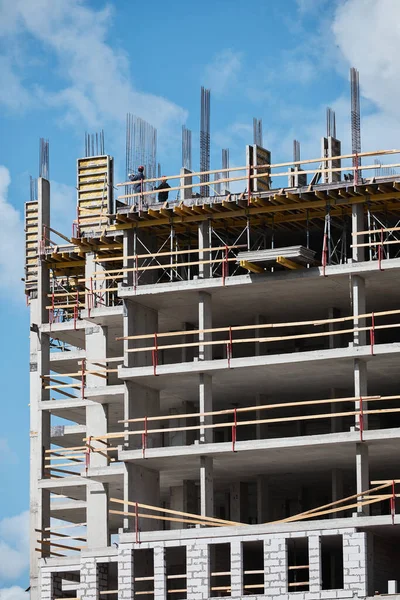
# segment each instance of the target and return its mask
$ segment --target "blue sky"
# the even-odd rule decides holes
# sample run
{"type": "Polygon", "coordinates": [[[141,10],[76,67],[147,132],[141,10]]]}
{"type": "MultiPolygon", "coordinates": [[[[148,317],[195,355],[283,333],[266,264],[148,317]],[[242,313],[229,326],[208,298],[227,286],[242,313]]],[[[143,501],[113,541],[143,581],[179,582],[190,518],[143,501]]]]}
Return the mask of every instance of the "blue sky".
{"type": "Polygon", "coordinates": [[[0,297],[2,412],[0,423],[0,476],[4,486],[0,495],[0,600],[19,600],[24,597],[20,586],[28,586],[26,524],[29,495],[28,484],[29,447],[28,380],[29,340],[28,316],[20,281],[23,274],[23,203],[29,199],[29,175],[38,176],[38,137],[49,138],[53,226],[70,235],[75,205],[76,158],[83,154],[85,131],[105,131],[106,151],[116,157],[116,180],[122,180],[125,161],[125,116],[128,111],[143,118],[158,128],[159,144],[158,158],[165,173],[175,174],[181,166],[181,124],[193,130],[193,166],[198,167],[198,145],[200,85],[211,87],[211,168],[219,168],[222,147],[230,148],[231,164],[244,164],[245,144],[252,142],[252,117],[263,118],[264,145],[272,151],[272,162],[291,159],[293,138],[301,141],[303,158],[318,157],[325,126],[325,110],[328,105],[336,110],[338,130],[345,151],[350,148],[348,67],[359,68],[362,94],[362,150],[398,147],[399,117],[398,113],[400,29],[400,2],[394,0],[254,0],[251,4],[238,0],[204,0],[198,3],[153,1],[149,4],[126,0],[12,0],[0,0],[0,297]]]}

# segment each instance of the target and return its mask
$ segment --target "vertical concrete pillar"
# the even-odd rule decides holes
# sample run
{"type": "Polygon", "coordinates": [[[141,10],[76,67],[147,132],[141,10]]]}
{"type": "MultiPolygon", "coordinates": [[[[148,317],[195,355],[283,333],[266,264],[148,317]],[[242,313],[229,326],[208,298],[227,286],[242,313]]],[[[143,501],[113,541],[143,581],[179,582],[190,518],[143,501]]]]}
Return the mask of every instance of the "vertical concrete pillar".
{"type": "MultiPolygon", "coordinates": [[[[94,548],[107,547],[109,540],[108,517],[108,488],[107,484],[95,481],[89,479],[87,483],[87,530],[88,548],[94,548]]],[[[107,328],[99,326],[86,327],[85,333],[86,347],[86,371],[99,371],[104,368],[98,364],[106,366],[107,350],[107,328]]],[[[86,407],[86,429],[87,437],[106,435],[108,431],[108,405],[93,402],[86,407]]],[[[90,460],[90,468],[108,467],[108,463],[106,455],[91,451],[90,460]]],[[[86,388],[92,388],[103,387],[107,380],[92,373],[88,372],[86,376],[86,388]]],[[[93,442],[92,447],[103,449],[101,444],[93,442]]]]}
{"type": "MultiPolygon", "coordinates": [[[[340,341],[341,335],[330,335],[328,339],[329,339],[329,349],[332,349],[340,347],[340,341]]],[[[336,319],[340,317],[340,310],[331,306],[328,310],[328,319],[336,319]]],[[[336,332],[339,328],[338,324],[334,322],[328,323],[328,332],[336,332]]]]}
{"type": "Polygon", "coordinates": [[[166,571],[165,550],[164,546],[159,542],[154,548],[154,598],[162,600],[167,598],[167,590],[166,571]]]}
{"type": "MultiPolygon", "coordinates": [[[[369,465],[369,458],[368,445],[365,443],[358,443],[356,446],[356,486],[357,494],[361,494],[363,492],[368,490],[370,486],[369,465]]],[[[361,516],[368,515],[370,511],[370,506],[357,506],[357,515],[361,516]]],[[[358,499],[362,501],[362,496],[358,499]]]]}
{"type": "MultiPolygon", "coordinates": [[[[30,301],[30,541],[30,570],[31,600],[40,600],[39,579],[39,566],[40,554],[35,551],[37,535],[35,529],[43,530],[50,525],[50,495],[48,490],[41,490],[38,483],[49,471],[44,469],[44,449],[50,449],[50,413],[41,403],[50,399],[50,391],[42,388],[42,376],[50,374],[50,348],[49,337],[40,331],[41,324],[49,322],[49,314],[47,310],[49,287],[49,270],[45,262],[39,261],[38,268],[38,288],[36,298],[32,293],[30,301]]],[[[38,183],[38,235],[37,244],[39,249],[44,226],[50,226],[50,182],[40,177],[38,183]]],[[[46,557],[48,547],[43,546],[43,553],[46,557]]]]}
{"type": "MultiPolygon", "coordinates": [[[[181,168],[180,173],[181,176],[180,181],[180,186],[183,187],[187,185],[192,185],[193,179],[191,176],[182,177],[185,175],[192,173],[191,172],[190,170],[185,168],[181,168]]],[[[191,199],[192,195],[192,188],[181,189],[181,194],[180,196],[182,200],[191,199]]]]}
{"type": "MultiPolygon", "coordinates": [[[[199,412],[202,414],[212,412],[213,408],[212,395],[212,378],[210,375],[201,373],[199,376],[199,412]]],[[[200,443],[212,443],[213,439],[213,428],[200,428],[200,443]]],[[[212,415],[207,415],[205,416],[200,416],[200,426],[205,425],[211,425],[213,421],[212,415]]]]}
{"type": "MultiPolygon", "coordinates": [[[[256,423],[256,439],[266,439],[268,436],[268,423],[256,423]]],[[[255,401],[255,406],[261,406],[267,404],[267,397],[263,394],[256,394],[255,401]]],[[[268,411],[264,410],[260,411],[256,410],[256,421],[262,420],[268,418],[268,411]]]]}
{"type": "MultiPolygon", "coordinates": [[[[365,225],[365,221],[364,204],[352,204],[352,232],[353,234],[366,229],[365,225]]],[[[352,247],[352,257],[353,261],[357,262],[361,262],[365,260],[365,247],[352,247]]],[[[352,236],[352,245],[363,243],[364,238],[363,234],[358,236],[352,236]]]]}
{"type": "MultiPolygon", "coordinates": [[[[124,417],[125,421],[132,419],[144,419],[144,417],[151,417],[160,415],[160,404],[159,391],[141,386],[131,381],[125,381],[124,386],[124,417]]],[[[141,433],[131,434],[128,432],[139,431],[143,431],[146,423],[142,420],[137,422],[124,422],[124,431],[127,434],[124,439],[124,449],[135,449],[142,448],[143,442],[141,433]]],[[[151,433],[145,439],[146,448],[161,447],[162,443],[162,433],[151,433]]],[[[148,429],[159,429],[159,421],[152,420],[148,424],[148,429]]]]}
{"type": "MultiPolygon", "coordinates": [[[[152,334],[156,333],[158,329],[158,316],[157,311],[143,306],[130,300],[124,300],[123,325],[124,337],[137,335],[152,334]]],[[[146,352],[136,352],[138,353],[127,352],[127,349],[134,348],[146,347],[153,344],[151,339],[146,339],[142,340],[124,340],[124,366],[129,367],[138,367],[147,366],[152,364],[152,355],[150,351],[146,352]]]]}
{"type": "Polygon", "coordinates": [[[257,523],[259,524],[267,522],[270,520],[270,507],[271,503],[270,494],[270,487],[269,480],[268,476],[261,475],[257,477],[257,523]]]}
{"type": "MultiPolygon", "coordinates": [[[[335,433],[343,431],[343,417],[331,417],[331,433],[335,433]]],[[[330,397],[333,399],[343,397],[347,397],[348,394],[338,388],[330,388],[330,397]]],[[[330,412],[334,414],[334,413],[338,413],[343,412],[343,403],[338,403],[332,402],[330,405],[330,412]]]]}
{"type": "MultiPolygon", "coordinates": [[[[133,503],[137,502],[156,506],[160,506],[160,479],[159,472],[131,463],[125,463],[124,481],[123,483],[124,487],[123,492],[124,502],[129,502],[133,503]]],[[[138,518],[138,527],[139,531],[151,531],[160,529],[160,522],[155,519],[138,518]]],[[[124,531],[136,531],[135,518],[127,516],[124,520],[124,531]]],[[[126,503],[124,506],[124,512],[135,513],[135,507],[126,503]]]]}
{"type": "Polygon", "coordinates": [[[230,484],[230,520],[238,522],[241,522],[241,481],[235,481],[230,484]]]}
{"type": "Polygon", "coordinates": [[[120,545],[118,551],[118,600],[134,600],[134,573],[133,554],[131,549],[120,545]]]}
{"type": "MultiPolygon", "coordinates": [[[[212,340],[212,334],[203,332],[204,330],[208,330],[212,328],[212,298],[210,294],[206,292],[199,292],[198,317],[200,334],[199,332],[199,342],[207,342],[212,340]]],[[[200,345],[199,350],[199,360],[212,360],[212,345],[200,345]]]]}
{"type": "MultiPolygon", "coordinates": [[[[259,356],[263,354],[264,354],[266,346],[266,345],[257,341],[255,343],[255,356],[259,356]]],[[[258,328],[258,326],[255,330],[254,336],[257,338],[261,337],[265,337],[265,333],[267,330],[263,328],[258,328]]],[[[257,326],[262,324],[266,322],[266,320],[264,316],[259,314],[255,316],[255,325],[257,326]]]]}
{"type": "MultiPolygon", "coordinates": [[[[198,513],[197,506],[197,491],[195,482],[186,480],[183,481],[181,486],[175,486],[170,488],[169,501],[169,505],[172,510],[176,510],[182,512],[187,512],[196,514],[198,513]]],[[[170,522],[170,530],[186,528],[187,524],[170,522]]]]}
{"type": "MultiPolygon", "coordinates": [[[[354,328],[361,328],[365,327],[365,318],[360,318],[359,316],[366,313],[365,280],[358,275],[352,275],[352,295],[354,323],[354,328]]],[[[366,344],[367,336],[367,331],[354,331],[354,345],[357,346],[366,344]]]]}
{"type": "MultiPolygon", "coordinates": [[[[340,500],[344,497],[343,482],[343,471],[337,468],[333,468],[331,472],[331,479],[332,499],[332,503],[340,500]]],[[[336,513],[331,513],[331,518],[335,518],[341,514],[336,513]]]]}
{"type": "MultiPolygon", "coordinates": [[[[199,261],[209,261],[211,256],[210,251],[204,249],[209,248],[209,237],[210,225],[209,221],[204,221],[199,224],[198,229],[198,235],[199,261]]],[[[211,275],[211,264],[207,262],[203,264],[199,264],[199,278],[209,278],[211,275]]]]}
{"type": "MultiPolygon", "coordinates": [[[[199,373],[199,413],[211,412],[213,410],[212,393],[212,377],[204,373],[199,373]]],[[[202,331],[212,328],[212,308],[211,297],[209,293],[199,292],[199,330],[202,331]]],[[[212,346],[199,346],[199,361],[212,360],[212,346]]],[[[213,439],[213,430],[210,428],[200,429],[200,443],[211,443],[213,439]]],[[[212,416],[200,416],[200,425],[208,425],[212,424],[212,416]]],[[[210,341],[212,337],[211,333],[199,333],[199,341],[210,341]]]]}
{"type": "Polygon", "coordinates": [[[309,545],[309,589],[310,593],[320,593],[322,586],[321,559],[321,546],[320,537],[316,535],[310,535],[308,539],[309,545]]]}
{"type": "Polygon", "coordinates": [[[231,597],[238,598],[242,597],[243,581],[243,567],[242,544],[239,540],[233,540],[230,545],[231,556],[230,557],[231,583],[231,597]]]}
{"type": "MultiPolygon", "coordinates": [[[[135,232],[130,229],[124,231],[123,236],[123,268],[132,269],[136,267],[135,261],[132,257],[136,251],[134,241],[135,232]]],[[[137,274],[133,270],[129,270],[124,272],[124,278],[122,284],[125,287],[129,287],[133,286],[137,274]]]]}
{"type": "Polygon", "coordinates": [[[213,458],[202,456],[200,459],[200,514],[203,516],[214,516],[214,496],[213,473],[213,458]]]}

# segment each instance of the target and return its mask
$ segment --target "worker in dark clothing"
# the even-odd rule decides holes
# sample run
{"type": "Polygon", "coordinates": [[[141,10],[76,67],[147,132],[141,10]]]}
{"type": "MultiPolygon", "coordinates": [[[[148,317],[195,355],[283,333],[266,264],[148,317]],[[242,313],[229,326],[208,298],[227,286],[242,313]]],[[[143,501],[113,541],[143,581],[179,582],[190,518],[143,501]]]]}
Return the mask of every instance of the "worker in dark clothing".
{"type": "Polygon", "coordinates": [[[133,187],[134,193],[140,193],[142,190],[142,183],[145,178],[144,173],[144,167],[139,165],[137,174],[134,175],[133,173],[129,174],[129,180],[133,182],[137,182],[133,187]]]}
{"type": "Polygon", "coordinates": [[[162,176],[161,182],[160,184],[155,190],[159,192],[158,195],[158,202],[166,202],[168,199],[169,194],[168,190],[170,189],[169,183],[168,185],[166,176],[162,176]]]}

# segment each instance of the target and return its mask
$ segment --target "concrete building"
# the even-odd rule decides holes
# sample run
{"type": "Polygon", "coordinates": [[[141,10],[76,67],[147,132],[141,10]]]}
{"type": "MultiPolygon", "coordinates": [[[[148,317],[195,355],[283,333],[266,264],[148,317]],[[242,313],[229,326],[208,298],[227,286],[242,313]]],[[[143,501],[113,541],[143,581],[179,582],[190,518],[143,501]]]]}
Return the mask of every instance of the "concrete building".
{"type": "MultiPolygon", "coordinates": [[[[112,158],[101,156],[78,160],[78,217],[71,240],[58,238],[50,223],[50,184],[44,178],[38,180],[38,200],[26,204],[26,291],[30,305],[31,517],[31,600],[64,598],[130,600],[143,596],[160,600],[201,600],[217,596],[303,600],[368,597],[389,592],[395,597],[399,568],[400,519],[396,512],[400,422],[399,358],[400,354],[400,260],[397,256],[400,182],[396,177],[331,183],[228,197],[191,198],[147,208],[145,195],[133,204],[129,192],[113,198],[112,158]],[[293,246],[315,251],[315,259],[300,261],[293,246]],[[275,249],[275,259],[262,254],[275,249]]],[[[174,181],[184,181],[185,171],[174,181]]]]}

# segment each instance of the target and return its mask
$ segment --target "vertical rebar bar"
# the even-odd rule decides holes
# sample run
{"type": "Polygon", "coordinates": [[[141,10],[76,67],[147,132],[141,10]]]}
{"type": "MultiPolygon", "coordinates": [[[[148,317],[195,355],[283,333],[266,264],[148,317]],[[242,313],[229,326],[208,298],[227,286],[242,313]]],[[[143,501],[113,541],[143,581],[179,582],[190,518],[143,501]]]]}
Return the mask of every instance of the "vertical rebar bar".
{"type": "MultiPolygon", "coordinates": [[[[352,154],[359,154],[361,151],[361,139],[360,116],[360,96],[359,77],[359,73],[357,69],[351,67],[350,71],[351,91],[351,125],[352,147],[352,154]]],[[[357,167],[362,163],[358,157],[353,157],[353,166],[357,167]]]]}
{"type": "MultiPolygon", "coordinates": [[[[210,90],[201,87],[201,112],[200,135],[200,171],[205,172],[210,170],[210,90]]],[[[209,186],[202,186],[200,189],[200,195],[205,197],[209,195],[209,186]]],[[[209,174],[202,174],[200,178],[201,183],[209,182],[209,174]]]]}

